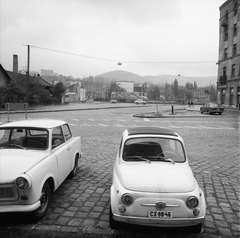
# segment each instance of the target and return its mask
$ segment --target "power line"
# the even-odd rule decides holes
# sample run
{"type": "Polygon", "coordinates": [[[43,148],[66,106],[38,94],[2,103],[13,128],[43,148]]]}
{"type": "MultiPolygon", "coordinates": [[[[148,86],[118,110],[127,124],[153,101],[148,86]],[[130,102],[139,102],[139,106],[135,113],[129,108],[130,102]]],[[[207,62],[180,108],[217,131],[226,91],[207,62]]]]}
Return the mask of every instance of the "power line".
{"type": "Polygon", "coordinates": [[[83,57],[88,58],[96,59],[106,61],[116,62],[115,63],[119,61],[108,59],[98,57],[83,55],[74,53],[68,52],[57,50],[45,48],[36,46],[31,46],[31,47],[40,49],[54,52],[66,54],[71,55],[83,57]]]}
{"type": "Polygon", "coordinates": [[[37,46],[30,45],[30,47],[31,47],[48,51],[60,53],[76,56],[88,58],[100,60],[105,61],[114,62],[119,64],[117,65],[128,64],[203,64],[212,63],[216,63],[216,61],[118,61],[110,59],[103,58],[91,56],[79,54],[63,51],[46,48],[37,46]]]}

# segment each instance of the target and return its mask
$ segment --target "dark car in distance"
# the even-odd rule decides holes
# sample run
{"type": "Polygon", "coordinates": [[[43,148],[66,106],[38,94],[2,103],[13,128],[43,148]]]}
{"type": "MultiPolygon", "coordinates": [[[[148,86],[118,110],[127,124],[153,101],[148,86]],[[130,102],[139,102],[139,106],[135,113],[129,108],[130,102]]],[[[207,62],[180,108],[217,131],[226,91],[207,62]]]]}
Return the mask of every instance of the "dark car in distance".
{"type": "Polygon", "coordinates": [[[203,113],[205,112],[209,114],[209,115],[212,114],[216,114],[216,113],[220,115],[223,113],[224,109],[219,103],[213,102],[207,102],[201,107],[200,108],[200,113],[204,114],[203,113]]]}

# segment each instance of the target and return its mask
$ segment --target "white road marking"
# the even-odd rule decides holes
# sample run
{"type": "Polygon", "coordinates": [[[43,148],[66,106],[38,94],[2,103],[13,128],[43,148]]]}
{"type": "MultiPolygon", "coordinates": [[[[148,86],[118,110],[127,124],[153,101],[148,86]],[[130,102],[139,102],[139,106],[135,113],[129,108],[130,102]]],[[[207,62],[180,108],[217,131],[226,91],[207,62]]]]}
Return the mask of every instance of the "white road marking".
{"type": "Polygon", "coordinates": [[[98,125],[104,127],[108,127],[109,125],[99,123],[98,125]]]}

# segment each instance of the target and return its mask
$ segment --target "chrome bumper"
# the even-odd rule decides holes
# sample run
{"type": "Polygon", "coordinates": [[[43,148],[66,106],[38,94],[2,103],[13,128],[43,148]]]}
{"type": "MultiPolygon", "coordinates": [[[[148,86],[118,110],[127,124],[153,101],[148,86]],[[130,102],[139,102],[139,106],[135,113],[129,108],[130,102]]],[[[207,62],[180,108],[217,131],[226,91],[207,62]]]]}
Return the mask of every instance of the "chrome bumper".
{"type": "Polygon", "coordinates": [[[39,206],[40,208],[40,201],[39,201],[35,203],[30,205],[8,205],[0,206],[0,213],[13,212],[30,212],[36,210],[39,206]]]}
{"type": "Polygon", "coordinates": [[[131,224],[140,225],[150,226],[163,227],[179,227],[194,226],[199,224],[204,223],[205,218],[204,217],[190,218],[177,218],[161,219],[155,218],[141,217],[123,216],[117,215],[113,215],[113,219],[117,221],[131,224]]]}

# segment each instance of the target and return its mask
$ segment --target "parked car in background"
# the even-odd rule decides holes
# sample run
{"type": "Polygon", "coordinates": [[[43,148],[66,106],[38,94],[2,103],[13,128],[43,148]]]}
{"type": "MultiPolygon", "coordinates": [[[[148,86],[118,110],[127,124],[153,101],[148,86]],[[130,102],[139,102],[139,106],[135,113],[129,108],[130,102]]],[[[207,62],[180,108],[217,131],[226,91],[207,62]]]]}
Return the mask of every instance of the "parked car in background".
{"type": "Polygon", "coordinates": [[[115,99],[111,99],[110,102],[113,103],[117,103],[117,100],[115,99]]]}
{"type": "Polygon", "coordinates": [[[146,103],[147,102],[141,99],[138,99],[133,102],[136,104],[144,104],[145,106],[146,103]]]}
{"type": "Polygon", "coordinates": [[[110,191],[110,208],[109,219],[111,228],[116,229],[120,227],[124,223],[147,226],[166,227],[188,227],[189,231],[195,233],[201,232],[202,227],[205,217],[205,213],[206,207],[204,194],[197,182],[189,165],[188,159],[183,140],[177,133],[168,129],[155,127],[137,127],[124,130],[120,145],[114,165],[112,185],[110,191]]]}
{"type": "Polygon", "coordinates": [[[52,193],[57,189],[68,176],[72,177],[76,175],[77,171],[78,160],[81,156],[81,137],[73,137],[68,124],[64,121],[56,120],[39,119],[37,120],[31,120],[17,121],[4,124],[0,126],[0,213],[15,212],[29,212],[34,220],[39,220],[46,214],[50,201],[52,193]]]}
{"type": "Polygon", "coordinates": [[[220,115],[223,113],[224,109],[219,103],[213,102],[207,102],[201,107],[200,108],[200,113],[204,114],[203,113],[205,112],[209,114],[214,114],[216,113],[220,115]]]}

